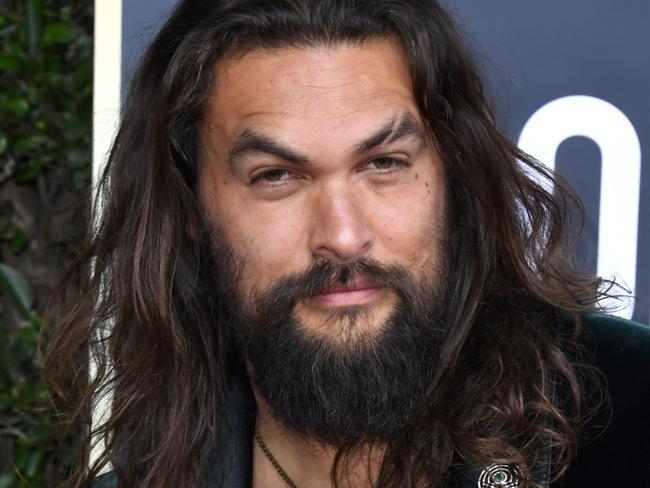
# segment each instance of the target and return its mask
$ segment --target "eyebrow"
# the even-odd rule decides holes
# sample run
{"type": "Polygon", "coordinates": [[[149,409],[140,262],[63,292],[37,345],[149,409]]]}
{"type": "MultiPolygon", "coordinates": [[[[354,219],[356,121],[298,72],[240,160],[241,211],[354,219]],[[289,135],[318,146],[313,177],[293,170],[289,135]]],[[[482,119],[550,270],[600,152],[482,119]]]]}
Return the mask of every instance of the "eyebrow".
{"type": "Polygon", "coordinates": [[[296,165],[304,166],[311,164],[311,160],[306,156],[302,155],[288,147],[268,136],[254,131],[250,129],[246,129],[239,137],[231,149],[228,154],[227,161],[228,165],[233,172],[236,168],[238,161],[249,154],[258,153],[270,154],[281,158],[296,165]]]}
{"type": "MultiPolygon", "coordinates": [[[[237,139],[228,153],[227,163],[231,171],[235,171],[240,160],[250,154],[260,153],[273,155],[299,166],[306,166],[312,164],[311,158],[296,151],[269,136],[247,128],[237,139]]],[[[415,136],[418,140],[418,153],[426,143],[426,139],[420,124],[416,121],[410,113],[405,112],[391,119],[378,130],[362,141],[354,145],[352,155],[358,156],[383,144],[388,144],[409,136],[415,136]]]]}
{"type": "Polygon", "coordinates": [[[410,113],[404,113],[399,116],[392,119],[376,132],[366,139],[355,146],[353,152],[354,155],[359,155],[383,144],[388,144],[409,136],[415,136],[418,140],[420,147],[426,143],[426,139],[419,123],[414,119],[410,113]]]}

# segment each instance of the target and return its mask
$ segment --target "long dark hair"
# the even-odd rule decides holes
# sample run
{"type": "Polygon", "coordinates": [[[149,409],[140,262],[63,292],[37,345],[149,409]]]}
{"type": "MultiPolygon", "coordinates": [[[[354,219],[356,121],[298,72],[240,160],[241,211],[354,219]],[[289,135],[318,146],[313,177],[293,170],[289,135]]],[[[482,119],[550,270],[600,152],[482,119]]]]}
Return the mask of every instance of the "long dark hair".
{"type": "Polygon", "coordinates": [[[216,431],[227,401],[232,347],[225,327],[214,319],[220,316],[220,299],[201,293],[208,276],[219,276],[204,244],[207,232],[197,192],[200,157],[198,130],[223,57],[259,48],[326,46],[391,37],[401,44],[410,69],[413,89],[420,112],[434,135],[447,177],[453,250],[450,268],[457,277],[451,295],[449,333],[442,346],[443,358],[419,424],[388,443],[376,485],[386,487],[443,484],[446,474],[458,461],[511,463],[530,468],[540,447],[550,447],[555,475],[561,475],[570,462],[579,434],[586,369],[570,358],[580,331],[580,313],[595,310],[603,293],[601,279],[580,274],[569,260],[568,203],[577,201],[568,187],[557,177],[511,143],[499,132],[477,72],[450,16],[433,0],[182,0],[145,54],[125,104],[120,129],[101,181],[94,226],[88,242],[51,303],[57,324],[48,341],[46,371],[76,423],[86,422],[83,455],[75,486],[82,486],[110,462],[122,487],[199,487],[219,439],[216,431]],[[92,409],[101,398],[109,398],[110,413],[90,430],[92,409]],[[86,467],[92,439],[104,439],[106,448],[96,462],[86,467]]]}

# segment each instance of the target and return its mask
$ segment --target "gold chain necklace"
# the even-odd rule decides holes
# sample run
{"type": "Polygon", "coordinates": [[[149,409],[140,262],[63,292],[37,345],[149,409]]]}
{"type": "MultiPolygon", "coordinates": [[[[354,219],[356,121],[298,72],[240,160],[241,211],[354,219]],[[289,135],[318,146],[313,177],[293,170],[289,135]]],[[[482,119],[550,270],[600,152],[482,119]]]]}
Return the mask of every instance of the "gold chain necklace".
{"type": "Polygon", "coordinates": [[[257,442],[265,455],[282,478],[285,482],[290,488],[298,488],[280,465],[270,451],[260,434],[256,426],[254,429],[254,436],[257,442]]]}

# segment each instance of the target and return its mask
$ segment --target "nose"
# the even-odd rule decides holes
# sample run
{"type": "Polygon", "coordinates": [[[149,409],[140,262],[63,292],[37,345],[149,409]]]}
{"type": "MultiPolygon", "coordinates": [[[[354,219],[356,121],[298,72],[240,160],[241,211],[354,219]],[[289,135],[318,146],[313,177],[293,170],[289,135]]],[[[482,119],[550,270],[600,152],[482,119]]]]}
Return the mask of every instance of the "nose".
{"type": "Polygon", "coordinates": [[[313,202],[315,216],[310,237],[310,244],[314,257],[344,262],[348,262],[367,254],[371,249],[373,241],[373,234],[366,217],[363,199],[344,183],[340,183],[323,189],[313,202]]]}

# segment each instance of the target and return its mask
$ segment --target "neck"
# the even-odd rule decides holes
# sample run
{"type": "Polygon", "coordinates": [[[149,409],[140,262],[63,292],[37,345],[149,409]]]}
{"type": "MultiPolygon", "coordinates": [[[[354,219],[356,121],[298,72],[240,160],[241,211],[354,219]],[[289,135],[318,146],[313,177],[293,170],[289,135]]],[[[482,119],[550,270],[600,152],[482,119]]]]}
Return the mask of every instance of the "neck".
{"type": "MultiPolygon", "coordinates": [[[[266,445],[281,467],[298,488],[333,488],[331,472],[337,450],[335,448],[306,440],[294,435],[272,417],[265,401],[254,391],[257,407],[256,427],[266,445]]],[[[372,486],[372,481],[377,477],[383,451],[382,447],[365,448],[359,453],[353,454],[347,463],[344,459],[337,479],[339,488],[360,488],[372,486]]],[[[287,485],[256,441],[253,456],[253,488],[287,488],[287,485]]]]}

